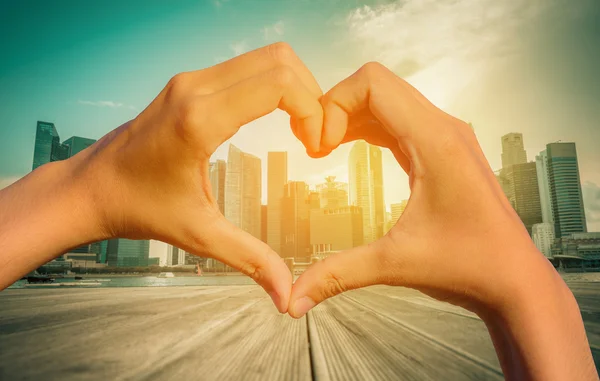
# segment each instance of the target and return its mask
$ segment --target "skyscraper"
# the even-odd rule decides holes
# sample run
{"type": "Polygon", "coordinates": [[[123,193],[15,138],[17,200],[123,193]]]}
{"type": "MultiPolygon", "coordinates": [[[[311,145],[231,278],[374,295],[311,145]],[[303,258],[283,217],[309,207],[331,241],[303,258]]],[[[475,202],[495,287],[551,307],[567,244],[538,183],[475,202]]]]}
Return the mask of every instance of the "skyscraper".
{"type": "Polygon", "coordinates": [[[523,164],[527,162],[527,157],[526,152],[524,148],[523,135],[520,133],[510,133],[505,135],[501,137],[502,145],[502,152],[501,156],[502,160],[502,164],[503,170],[513,165],[518,164],[523,164]]]}
{"type": "Polygon", "coordinates": [[[320,208],[336,208],[348,206],[348,184],[346,183],[335,181],[335,176],[329,176],[325,178],[326,182],[315,186],[320,195],[320,208]]]}
{"type": "Polygon", "coordinates": [[[67,157],[71,157],[90,146],[96,142],[96,140],[77,136],[73,136],[62,143],[62,145],[67,147],[67,157]]]}
{"type": "Polygon", "coordinates": [[[362,212],[360,207],[352,206],[347,206],[338,208],[330,208],[314,209],[310,211],[310,240],[311,246],[316,245],[331,245],[330,249],[333,251],[345,250],[362,245],[364,241],[362,212]]]}
{"type": "Polygon", "coordinates": [[[253,155],[243,152],[238,148],[230,143],[227,164],[225,182],[225,217],[236,226],[249,233],[258,239],[261,237],[261,162],[259,158],[253,155]]]}
{"type": "Polygon", "coordinates": [[[132,240],[120,238],[108,240],[107,251],[107,258],[108,266],[127,267],[140,267],[148,265],[149,249],[149,240],[132,240]]]}
{"type": "Polygon", "coordinates": [[[508,182],[507,193],[506,195],[525,226],[530,234],[532,233],[532,226],[542,222],[542,215],[539,190],[538,185],[536,162],[528,162],[530,163],[515,164],[503,169],[504,174],[508,182]]]}
{"type": "Polygon", "coordinates": [[[383,190],[383,175],[381,151],[378,147],[368,144],[364,141],[357,141],[352,148],[350,153],[349,160],[350,204],[361,207],[363,219],[363,225],[364,243],[370,243],[383,236],[385,219],[385,210],[383,190]]]}
{"type": "Polygon", "coordinates": [[[542,223],[534,224],[532,228],[532,238],[537,248],[547,257],[552,257],[552,245],[554,241],[554,225],[551,223],[547,223],[546,222],[542,223]]]}
{"type": "Polygon", "coordinates": [[[309,222],[310,214],[309,189],[307,184],[303,182],[290,181],[284,187],[283,196],[281,200],[282,219],[281,220],[281,256],[284,258],[295,258],[300,261],[304,261],[308,257],[310,257],[310,227],[309,222]]]}
{"type": "Polygon", "coordinates": [[[568,236],[573,233],[583,233],[587,232],[587,227],[581,188],[576,147],[575,143],[552,143],[546,145],[549,192],[552,206],[552,213],[554,221],[556,238],[560,238],[568,236]]]}
{"type": "Polygon", "coordinates": [[[225,194],[226,162],[223,160],[216,160],[218,161],[209,164],[209,176],[211,184],[212,189],[212,194],[216,201],[218,205],[220,211],[224,216],[225,212],[225,194]]]}
{"type": "Polygon", "coordinates": [[[37,122],[32,170],[34,170],[40,166],[49,162],[63,159],[66,153],[62,152],[59,135],[53,123],[39,121],[37,122]]]}
{"type": "Polygon", "coordinates": [[[287,152],[268,152],[267,185],[267,242],[274,251],[281,255],[281,200],[283,196],[284,186],[288,182],[287,163],[287,152]]]}
{"type": "Polygon", "coordinates": [[[540,200],[542,215],[542,219],[544,223],[554,224],[554,222],[548,176],[548,162],[547,151],[545,150],[536,156],[536,169],[538,181],[538,187],[540,195],[540,200]]]}
{"type": "Polygon", "coordinates": [[[182,265],[186,264],[186,253],[184,250],[179,248],[172,245],[168,245],[167,254],[167,266],[173,266],[182,265]]]}

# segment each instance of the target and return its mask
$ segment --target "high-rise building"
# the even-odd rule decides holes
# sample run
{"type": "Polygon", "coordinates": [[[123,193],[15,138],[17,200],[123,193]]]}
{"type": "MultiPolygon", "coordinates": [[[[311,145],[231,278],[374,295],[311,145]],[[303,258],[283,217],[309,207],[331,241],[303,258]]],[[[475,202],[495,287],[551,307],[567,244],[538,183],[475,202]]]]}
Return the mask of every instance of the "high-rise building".
{"type": "Polygon", "coordinates": [[[360,207],[352,206],[344,206],[346,207],[333,208],[314,209],[310,211],[310,240],[311,246],[320,245],[330,245],[330,250],[335,251],[345,250],[362,245],[364,241],[362,212],[360,207]]]}
{"type": "Polygon", "coordinates": [[[503,172],[508,182],[507,194],[506,195],[525,226],[530,234],[532,233],[532,226],[542,222],[542,214],[540,200],[540,195],[538,185],[537,170],[535,162],[520,164],[515,164],[503,169],[503,172]]]}
{"type": "Polygon", "coordinates": [[[362,207],[363,223],[364,244],[375,241],[383,236],[386,212],[384,203],[383,184],[382,156],[380,148],[369,144],[364,141],[357,141],[352,147],[349,158],[349,187],[350,205],[362,207]]]}
{"type": "Polygon", "coordinates": [[[574,233],[583,233],[587,232],[587,227],[582,194],[576,147],[575,143],[552,143],[546,145],[549,192],[552,206],[552,213],[554,221],[556,238],[566,237],[574,233]]]}
{"type": "Polygon", "coordinates": [[[62,150],[59,135],[53,123],[38,121],[37,123],[34,149],[34,153],[32,169],[33,170],[42,165],[59,159],[66,155],[62,150]]]}
{"type": "Polygon", "coordinates": [[[338,208],[348,206],[348,184],[346,183],[335,181],[335,176],[329,176],[325,178],[326,182],[316,186],[316,189],[320,196],[320,208],[338,208]]]}
{"type": "Polygon", "coordinates": [[[282,255],[281,246],[281,198],[282,200],[285,185],[288,181],[287,162],[287,152],[268,152],[267,184],[267,243],[278,254],[282,255]]]}
{"type": "Polygon", "coordinates": [[[62,143],[62,145],[67,147],[67,157],[71,157],[75,155],[81,151],[94,144],[97,140],[77,136],[73,136],[62,143]]]}
{"type": "Polygon", "coordinates": [[[107,251],[107,258],[108,266],[125,267],[140,267],[148,265],[149,251],[149,240],[132,240],[120,238],[108,240],[107,251]]]}
{"type": "Polygon", "coordinates": [[[399,203],[397,203],[391,204],[391,220],[393,224],[395,224],[403,213],[407,205],[408,201],[409,200],[403,200],[399,203]]]}
{"type": "Polygon", "coordinates": [[[542,215],[542,219],[544,223],[554,224],[550,191],[548,175],[548,164],[547,151],[545,150],[536,156],[536,169],[538,181],[538,187],[540,195],[540,200],[542,215]]]}
{"type": "Polygon", "coordinates": [[[167,266],[173,266],[182,265],[186,264],[186,254],[185,250],[179,248],[172,245],[168,245],[167,254],[167,266]]]}
{"type": "Polygon", "coordinates": [[[236,226],[249,233],[259,240],[261,236],[261,162],[259,158],[253,155],[243,152],[238,148],[231,144],[229,148],[225,181],[225,217],[236,226]]]}
{"type": "Polygon", "coordinates": [[[209,164],[209,177],[211,184],[212,189],[212,194],[216,201],[218,205],[220,211],[224,216],[225,212],[225,194],[226,162],[223,160],[216,160],[218,161],[209,164]]]}
{"type": "Polygon", "coordinates": [[[523,135],[520,133],[510,133],[505,135],[501,137],[502,145],[502,152],[501,156],[502,160],[502,168],[505,169],[513,165],[518,164],[522,164],[527,163],[527,157],[526,152],[524,148],[523,135]]]}
{"type": "Polygon", "coordinates": [[[303,182],[291,181],[284,186],[283,196],[281,200],[281,256],[284,258],[294,258],[298,261],[303,261],[310,256],[310,227],[309,223],[310,213],[309,188],[307,184],[303,182]]]}
{"type": "Polygon", "coordinates": [[[552,257],[552,246],[555,237],[554,232],[554,227],[553,223],[548,223],[544,222],[542,223],[534,224],[532,228],[532,238],[537,248],[547,257],[552,257]]]}

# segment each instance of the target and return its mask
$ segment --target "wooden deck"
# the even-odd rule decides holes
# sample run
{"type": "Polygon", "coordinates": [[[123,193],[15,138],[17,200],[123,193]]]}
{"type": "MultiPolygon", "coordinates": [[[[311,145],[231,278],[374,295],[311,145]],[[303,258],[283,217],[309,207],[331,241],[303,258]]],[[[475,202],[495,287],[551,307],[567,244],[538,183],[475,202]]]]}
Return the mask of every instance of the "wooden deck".
{"type": "MultiPolygon", "coordinates": [[[[197,287],[63,289],[7,290],[0,293],[0,380],[314,380],[499,380],[503,378],[494,350],[484,325],[477,317],[459,308],[438,302],[412,290],[379,286],[347,293],[324,303],[299,321],[277,313],[266,294],[258,286],[205,286],[197,287]]],[[[595,357],[600,343],[600,283],[583,283],[571,285],[580,303],[595,357]]]]}

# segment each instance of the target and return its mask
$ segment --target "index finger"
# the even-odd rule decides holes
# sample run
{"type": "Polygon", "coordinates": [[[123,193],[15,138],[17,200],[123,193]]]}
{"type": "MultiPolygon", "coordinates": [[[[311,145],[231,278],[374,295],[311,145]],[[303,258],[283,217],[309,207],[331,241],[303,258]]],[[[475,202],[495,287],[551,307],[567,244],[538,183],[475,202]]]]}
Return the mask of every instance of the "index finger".
{"type": "Polygon", "coordinates": [[[229,60],[206,69],[202,70],[203,74],[210,78],[218,79],[219,83],[221,89],[229,87],[245,79],[273,69],[279,66],[286,66],[291,68],[310,92],[310,93],[319,98],[323,93],[316,80],[310,71],[295,53],[291,46],[284,42],[279,42],[246,53],[229,60]]]}

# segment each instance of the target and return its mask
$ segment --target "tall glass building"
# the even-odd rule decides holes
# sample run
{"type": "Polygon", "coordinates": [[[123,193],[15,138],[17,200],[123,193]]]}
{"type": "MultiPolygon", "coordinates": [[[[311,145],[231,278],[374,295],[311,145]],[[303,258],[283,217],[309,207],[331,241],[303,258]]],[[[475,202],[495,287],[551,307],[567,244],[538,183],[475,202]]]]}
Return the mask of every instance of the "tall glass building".
{"type": "Polygon", "coordinates": [[[232,144],[229,148],[226,170],[225,187],[225,217],[236,226],[249,233],[258,239],[261,239],[261,160],[256,156],[243,152],[232,144]]]}
{"type": "Polygon", "coordinates": [[[281,229],[282,225],[282,209],[281,204],[285,185],[288,181],[288,175],[287,152],[268,152],[267,161],[267,243],[278,254],[282,255],[281,229]]]}
{"type": "Polygon", "coordinates": [[[33,170],[44,164],[52,161],[58,157],[64,155],[60,151],[59,153],[61,145],[59,136],[54,124],[52,123],[42,121],[38,121],[37,124],[34,148],[34,153],[32,169],[33,170]]]}
{"type": "Polygon", "coordinates": [[[107,260],[108,266],[125,267],[137,267],[148,266],[149,250],[149,240],[132,240],[120,238],[108,240],[107,251],[107,260]]]}
{"type": "Polygon", "coordinates": [[[362,207],[364,243],[366,244],[374,241],[382,237],[384,233],[384,229],[386,212],[384,203],[383,182],[382,155],[380,148],[369,144],[362,140],[356,142],[352,147],[349,158],[349,196],[351,205],[362,207]]]}
{"type": "Polygon", "coordinates": [[[95,143],[97,140],[77,136],[73,136],[62,143],[62,145],[67,147],[67,157],[71,157],[88,147],[95,143]]]}
{"type": "Polygon", "coordinates": [[[586,233],[587,229],[578,164],[576,147],[575,143],[551,143],[546,146],[547,156],[547,160],[548,182],[552,207],[552,213],[554,220],[556,238],[566,237],[574,233],[586,233]]]}

